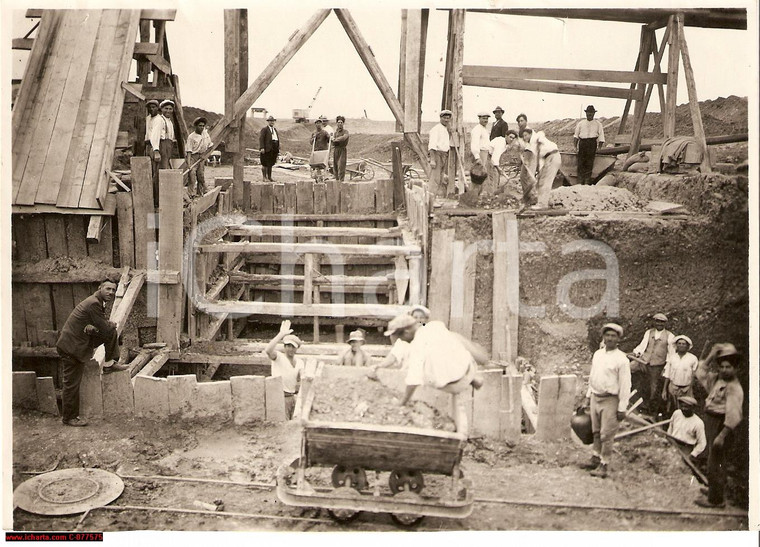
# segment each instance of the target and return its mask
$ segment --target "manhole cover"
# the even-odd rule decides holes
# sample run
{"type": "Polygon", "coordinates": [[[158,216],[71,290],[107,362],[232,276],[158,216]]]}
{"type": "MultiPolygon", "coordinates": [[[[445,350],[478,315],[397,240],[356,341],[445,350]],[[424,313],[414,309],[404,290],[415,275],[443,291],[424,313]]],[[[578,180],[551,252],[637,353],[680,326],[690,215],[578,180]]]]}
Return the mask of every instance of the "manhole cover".
{"type": "Polygon", "coordinates": [[[47,515],[62,515],[80,513],[92,508],[106,505],[119,497],[125,487],[122,480],[115,474],[99,469],[74,468],[55,471],[34,477],[21,484],[14,492],[14,501],[15,505],[31,513],[47,515]]]}

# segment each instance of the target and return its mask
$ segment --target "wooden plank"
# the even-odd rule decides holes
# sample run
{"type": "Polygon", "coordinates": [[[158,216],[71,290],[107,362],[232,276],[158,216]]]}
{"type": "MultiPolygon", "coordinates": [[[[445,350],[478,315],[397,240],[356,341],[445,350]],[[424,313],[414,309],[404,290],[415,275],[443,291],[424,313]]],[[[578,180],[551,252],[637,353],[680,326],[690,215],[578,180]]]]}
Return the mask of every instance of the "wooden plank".
{"type": "MultiPolygon", "coordinates": [[[[161,223],[159,234],[159,266],[161,270],[181,270],[182,266],[183,236],[183,179],[181,170],[161,170],[159,176],[159,214],[161,223]]],[[[159,318],[157,328],[157,341],[167,343],[168,347],[179,348],[179,339],[181,328],[182,284],[176,285],[160,285],[159,290],[159,318]]]]}
{"type": "Polygon", "coordinates": [[[156,241],[155,224],[149,224],[149,215],[155,215],[153,196],[152,161],[147,157],[133,157],[130,159],[133,193],[132,191],[134,230],[134,254],[135,266],[139,269],[145,270],[149,268],[155,269],[155,258],[149,256],[148,251],[149,245],[156,241]]]}
{"type": "Polygon", "coordinates": [[[29,341],[27,333],[24,301],[22,291],[24,286],[18,283],[12,283],[11,300],[11,314],[12,336],[12,342],[14,346],[20,346],[29,341]]]}
{"type": "Polygon", "coordinates": [[[34,39],[29,38],[13,38],[12,41],[12,50],[18,50],[31,51],[33,46],[34,39]]]}
{"type": "Polygon", "coordinates": [[[141,272],[135,275],[132,278],[122,299],[118,306],[114,305],[110,315],[110,320],[116,324],[117,331],[120,335],[125,328],[128,318],[139,295],[146,278],[145,273],[141,272]]]}
{"type": "Polygon", "coordinates": [[[69,148],[70,152],[62,174],[61,183],[56,204],[60,207],[78,207],[89,157],[93,144],[96,126],[100,113],[100,106],[103,95],[113,42],[116,38],[116,32],[119,21],[119,10],[105,10],[102,15],[83,92],[82,99],[69,148]]]}
{"type": "Polygon", "coordinates": [[[710,162],[710,155],[708,151],[704,127],[697,95],[694,73],[691,63],[687,44],[683,28],[684,23],[682,15],[676,15],[676,21],[680,42],[682,59],[689,101],[689,106],[695,137],[703,153],[703,158],[700,167],[702,173],[712,172],[712,168],[710,162]]]}
{"type": "Polygon", "coordinates": [[[53,55],[48,60],[50,67],[48,84],[44,95],[39,95],[38,99],[43,103],[37,117],[28,119],[26,123],[36,123],[29,152],[28,160],[24,166],[23,158],[18,166],[14,166],[14,177],[18,171],[21,182],[13,203],[28,205],[34,204],[51,140],[67,77],[77,43],[78,34],[77,29],[86,15],[72,10],[65,13],[60,34],[53,55]]]}
{"type": "Polygon", "coordinates": [[[620,83],[630,83],[649,84],[666,83],[665,75],[647,72],[646,68],[635,71],[622,71],[587,69],[512,67],[465,65],[463,69],[463,77],[468,78],[472,77],[479,78],[483,77],[504,79],[555,80],[591,82],[620,83]]]}
{"type": "Polygon", "coordinates": [[[133,207],[133,198],[131,192],[120,192],[116,194],[117,206],[117,214],[119,241],[119,246],[120,266],[126,266],[135,267],[135,247],[133,207]]]}
{"type": "Polygon", "coordinates": [[[40,338],[43,331],[50,330],[54,330],[54,316],[50,288],[46,285],[28,285],[23,287],[20,291],[23,299],[25,312],[26,327],[28,338],[32,345],[40,345],[40,338]]]}
{"type": "Polygon", "coordinates": [[[283,190],[283,209],[286,214],[296,214],[297,203],[296,184],[292,182],[287,182],[282,184],[283,190]]]}
{"type": "Polygon", "coordinates": [[[112,217],[100,216],[102,217],[90,217],[93,218],[103,218],[102,228],[100,232],[100,241],[96,243],[87,242],[88,256],[109,266],[113,265],[113,248],[112,217]]]}
{"type": "Polygon", "coordinates": [[[315,212],[314,183],[312,180],[299,180],[295,182],[296,200],[296,213],[303,214],[312,214],[315,212]]]}
{"type": "Polygon", "coordinates": [[[262,315],[299,316],[312,317],[316,316],[335,317],[370,317],[382,320],[389,320],[410,310],[408,306],[373,304],[356,304],[352,303],[340,304],[330,304],[324,303],[308,305],[297,303],[234,301],[219,301],[199,303],[198,308],[204,312],[217,314],[228,313],[243,315],[262,315]]]}
{"type": "Polygon", "coordinates": [[[679,68],[680,46],[680,37],[679,28],[675,15],[670,17],[668,25],[669,33],[668,42],[668,66],[666,96],[666,109],[663,116],[663,128],[665,140],[675,136],[678,76],[679,68]]]}
{"type": "Polygon", "coordinates": [[[138,55],[139,56],[156,55],[159,53],[159,44],[150,42],[136,42],[134,48],[133,55],[136,59],[138,55]]]}
{"type": "Polygon", "coordinates": [[[287,243],[253,242],[238,241],[240,242],[231,242],[202,244],[195,247],[204,252],[235,253],[278,253],[282,254],[289,253],[314,253],[330,255],[395,256],[399,255],[403,256],[420,254],[421,250],[419,246],[413,245],[367,245],[312,243],[287,243]]]}
{"type": "MultiPolygon", "coordinates": [[[[641,142],[641,132],[643,123],[643,119],[648,103],[649,95],[648,97],[645,92],[641,99],[637,100],[634,105],[634,124],[632,134],[630,154],[637,153],[641,142]]],[[[649,67],[649,58],[651,54],[652,43],[655,39],[655,32],[643,26],[641,30],[638,71],[647,72],[649,67]]],[[[645,85],[641,83],[637,83],[637,90],[645,90],[645,85]]]]}
{"type": "MultiPolygon", "coordinates": [[[[272,213],[274,212],[274,204],[273,183],[260,185],[261,191],[261,201],[259,210],[264,214],[271,215],[275,220],[279,220],[279,216],[275,217],[272,213]]],[[[253,220],[260,220],[260,215],[254,215],[253,220]]]]}
{"type": "Polygon", "coordinates": [[[75,50],[68,74],[63,85],[63,91],[45,160],[35,201],[39,203],[56,204],[62,181],[63,172],[68,158],[76,121],[81,106],[87,78],[101,16],[102,10],[90,10],[83,14],[83,20],[74,30],[78,35],[75,50]]]}
{"type": "Polygon", "coordinates": [[[272,185],[273,207],[273,212],[276,214],[285,214],[285,192],[283,183],[275,183],[272,185]]]}
{"type": "Polygon", "coordinates": [[[314,255],[311,253],[305,253],[304,260],[303,293],[303,304],[308,305],[312,304],[313,300],[313,286],[314,264],[314,255]]]}
{"type": "Polygon", "coordinates": [[[105,222],[102,216],[91,216],[88,223],[87,234],[86,239],[88,243],[98,243],[100,240],[102,230],[105,222]]]}
{"type": "Polygon", "coordinates": [[[205,194],[195,202],[195,208],[198,215],[203,213],[215,204],[222,189],[222,186],[217,186],[205,194]]]}
{"type": "Polygon", "coordinates": [[[489,77],[463,77],[463,85],[470,86],[532,91],[585,96],[640,100],[643,96],[643,90],[634,90],[601,86],[596,86],[555,82],[510,79],[489,77]]]}
{"type": "Polygon", "coordinates": [[[169,358],[169,351],[161,351],[146,364],[142,370],[135,376],[152,376],[162,368],[169,358]]]}
{"type": "Polygon", "coordinates": [[[404,121],[403,126],[403,132],[420,132],[420,127],[418,114],[420,110],[420,95],[419,91],[420,81],[420,65],[422,22],[422,9],[417,9],[407,10],[406,27],[406,51],[404,87],[403,94],[399,92],[399,98],[403,98],[404,121]]]}
{"type": "MultiPolygon", "coordinates": [[[[372,276],[320,275],[312,278],[313,286],[329,287],[333,285],[345,287],[355,287],[363,289],[364,287],[382,284],[391,285],[390,277],[372,276]]],[[[285,274],[265,274],[231,271],[226,278],[234,283],[256,284],[278,284],[303,285],[305,279],[303,275],[285,274]]],[[[212,292],[213,288],[208,290],[207,300],[217,297],[221,289],[212,292]]]]}
{"type": "Polygon", "coordinates": [[[47,245],[47,256],[51,258],[68,256],[68,246],[66,238],[66,234],[65,221],[63,215],[44,215],[45,234],[47,245]]]}
{"type": "MultiPolygon", "coordinates": [[[[400,145],[402,144],[398,142],[391,142],[392,164],[392,191],[393,189],[392,201],[396,208],[400,210],[405,202],[405,189],[403,172],[402,155],[400,145]]],[[[381,199],[384,204],[385,198],[381,198],[382,191],[378,190],[379,193],[377,197],[378,207],[381,207],[381,199]]],[[[413,211],[407,206],[407,215],[412,215],[413,211]]]]}
{"type": "Polygon", "coordinates": [[[175,19],[177,10],[167,9],[142,9],[140,15],[140,20],[167,21],[174,21],[175,19]]]}
{"type": "MultiPolygon", "coordinates": [[[[407,9],[401,9],[401,32],[399,56],[398,81],[397,96],[401,99],[405,97],[405,91],[406,69],[407,63],[406,59],[407,39],[407,9]]],[[[396,122],[395,128],[396,132],[403,132],[403,124],[396,122]]]]}
{"type": "Polygon", "coordinates": [[[429,296],[431,315],[431,320],[441,320],[449,327],[450,320],[452,285],[452,248],[454,240],[455,229],[435,230],[432,240],[431,275],[430,292],[429,296]]]}
{"type": "Polygon", "coordinates": [[[395,260],[395,267],[394,274],[396,293],[397,303],[401,305],[405,304],[407,290],[409,286],[409,279],[410,275],[407,263],[407,258],[398,256],[395,260]]]}
{"type": "Polygon", "coordinates": [[[41,215],[26,215],[13,218],[13,228],[16,240],[16,246],[17,260],[21,262],[37,262],[43,260],[48,257],[46,245],[46,231],[44,219],[41,215]]]}
{"type": "Polygon", "coordinates": [[[469,339],[472,337],[472,329],[474,309],[474,296],[477,250],[476,246],[465,246],[464,242],[454,240],[452,250],[452,260],[451,305],[449,329],[460,334],[469,339]]]}
{"type": "MultiPolygon", "coordinates": [[[[239,11],[234,9],[225,9],[223,13],[223,22],[224,26],[223,41],[224,48],[223,52],[224,66],[224,114],[226,118],[231,120],[230,127],[234,129],[238,128],[238,120],[234,115],[234,107],[236,99],[240,96],[240,58],[239,54],[240,42],[239,24],[238,23],[239,11]]],[[[236,154],[236,160],[241,150],[241,146],[239,142],[239,133],[233,130],[225,140],[226,150],[236,154]]],[[[239,181],[233,175],[236,184],[239,181]]]]}
{"type": "Polygon", "coordinates": [[[384,179],[375,181],[375,210],[379,213],[389,213],[394,211],[394,181],[391,179],[384,179]]]}
{"type": "Polygon", "coordinates": [[[284,225],[273,225],[275,226],[252,224],[236,224],[227,226],[229,235],[233,236],[254,237],[270,236],[294,238],[307,238],[350,237],[369,237],[385,239],[390,238],[400,238],[402,234],[400,228],[379,228],[347,227],[337,226],[315,227],[284,225]]]}
{"type": "Polygon", "coordinates": [[[519,245],[518,224],[514,213],[507,213],[502,212],[493,214],[494,275],[493,286],[492,355],[496,356],[506,352],[507,361],[514,363],[518,353],[518,340],[517,335],[519,311],[519,245]]]}
{"type": "MultiPolygon", "coordinates": [[[[242,118],[285,66],[303,45],[309,39],[330,13],[330,9],[323,9],[316,12],[300,29],[290,36],[286,45],[239,98],[235,101],[234,119],[242,118]]],[[[215,146],[222,141],[230,126],[232,119],[226,116],[217,122],[210,135],[212,142],[215,146]]]]}
{"type": "Polygon", "coordinates": [[[68,317],[74,308],[75,304],[73,300],[73,294],[72,287],[67,284],[55,284],[50,287],[52,297],[56,330],[60,331],[63,327],[68,317]]]}
{"type": "MultiPolygon", "coordinates": [[[[327,202],[329,209],[329,213],[335,214],[341,212],[340,193],[341,182],[334,180],[327,180],[326,185],[327,202]]],[[[330,220],[329,215],[322,215],[327,218],[317,218],[314,220],[330,220]]]]}
{"type": "Polygon", "coordinates": [[[314,208],[313,213],[323,215],[329,212],[327,197],[327,185],[323,183],[315,183],[313,186],[313,192],[314,208]]]}

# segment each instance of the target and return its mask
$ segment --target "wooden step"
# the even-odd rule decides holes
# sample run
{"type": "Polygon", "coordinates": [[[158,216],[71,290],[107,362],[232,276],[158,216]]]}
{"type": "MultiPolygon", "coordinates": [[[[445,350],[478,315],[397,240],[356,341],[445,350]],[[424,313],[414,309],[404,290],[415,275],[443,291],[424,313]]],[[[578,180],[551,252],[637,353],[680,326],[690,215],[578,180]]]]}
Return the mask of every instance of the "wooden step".
{"type": "Polygon", "coordinates": [[[218,243],[196,245],[196,249],[202,252],[235,253],[276,253],[281,255],[288,254],[300,254],[311,253],[332,256],[359,255],[364,256],[398,256],[421,255],[421,248],[416,245],[371,245],[349,244],[299,243],[242,242],[224,242],[218,243]]]}
{"type": "Polygon", "coordinates": [[[235,236],[258,237],[266,236],[283,237],[359,237],[392,238],[401,237],[401,228],[373,228],[351,227],[337,227],[333,226],[319,227],[292,226],[290,225],[276,226],[254,225],[227,225],[229,235],[235,236]]]}
{"type": "Polygon", "coordinates": [[[312,304],[269,302],[235,301],[222,300],[215,302],[199,302],[196,308],[205,313],[224,314],[224,313],[242,316],[261,314],[276,315],[283,317],[297,316],[314,317],[362,317],[389,320],[399,315],[410,312],[411,306],[375,304],[328,304],[316,303],[312,304]]]}

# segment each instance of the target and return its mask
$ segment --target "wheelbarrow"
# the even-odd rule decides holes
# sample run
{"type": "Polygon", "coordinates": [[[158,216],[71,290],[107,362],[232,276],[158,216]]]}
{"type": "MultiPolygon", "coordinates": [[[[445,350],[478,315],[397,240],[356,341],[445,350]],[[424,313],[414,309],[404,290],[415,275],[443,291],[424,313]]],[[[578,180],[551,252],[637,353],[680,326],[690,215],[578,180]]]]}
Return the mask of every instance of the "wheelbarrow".
{"type": "Polygon", "coordinates": [[[329,169],[329,162],[332,137],[328,141],[328,148],[325,150],[314,150],[315,142],[312,142],[312,148],[309,159],[309,165],[311,169],[311,176],[317,182],[324,182],[324,172],[329,169]]]}
{"type": "MultiPolygon", "coordinates": [[[[349,180],[372,180],[375,174],[374,170],[367,161],[360,159],[356,160],[348,160],[346,164],[346,173],[349,177],[349,180]]],[[[335,176],[335,167],[331,164],[328,171],[335,176]]]]}

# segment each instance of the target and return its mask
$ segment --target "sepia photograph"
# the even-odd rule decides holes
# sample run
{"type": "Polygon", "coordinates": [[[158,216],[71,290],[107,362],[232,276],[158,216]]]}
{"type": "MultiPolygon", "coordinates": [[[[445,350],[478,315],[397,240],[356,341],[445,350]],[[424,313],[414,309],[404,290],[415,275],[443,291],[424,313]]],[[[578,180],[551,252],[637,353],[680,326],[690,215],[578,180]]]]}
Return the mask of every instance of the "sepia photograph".
{"type": "MultiPolygon", "coordinates": [[[[204,3],[184,0],[172,3],[70,4],[2,2],[2,261],[3,527],[6,541],[227,541],[228,534],[164,535],[169,532],[343,532],[334,541],[364,540],[351,532],[470,532],[500,532],[497,542],[518,531],[658,532],[650,535],[606,534],[591,540],[663,544],[683,537],[659,532],[744,532],[690,535],[690,545],[756,542],[760,523],[758,487],[758,145],[758,2],[689,3],[473,2],[454,4],[204,3]]],[[[229,541],[310,541],[331,535],[287,536],[237,534],[229,541]]]]}

